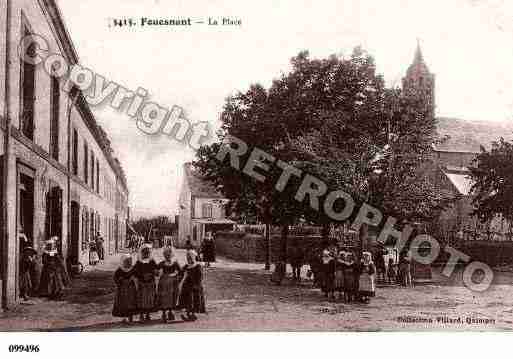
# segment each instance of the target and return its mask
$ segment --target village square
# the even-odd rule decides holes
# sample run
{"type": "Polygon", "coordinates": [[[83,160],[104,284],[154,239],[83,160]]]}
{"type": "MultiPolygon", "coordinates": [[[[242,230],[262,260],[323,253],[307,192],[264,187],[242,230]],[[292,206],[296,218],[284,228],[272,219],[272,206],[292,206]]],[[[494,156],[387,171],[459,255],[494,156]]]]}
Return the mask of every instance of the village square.
{"type": "MultiPolygon", "coordinates": [[[[0,152],[1,200],[0,273],[1,292],[0,331],[508,331],[513,329],[513,110],[499,120],[467,118],[467,107],[495,107],[503,92],[481,89],[479,98],[471,98],[457,63],[433,50],[441,40],[417,38],[385,52],[374,42],[347,42],[339,48],[329,40],[339,36],[296,30],[288,36],[299,44],[289,48],[279,31],[266,30],[275,51],[259,51],[268,46],[250,21],[236,13],[216,16],[117,14],[107,7],[104,16],[86,37],[81,19],[66,0],[6,0],[0,6],[0,152]],[[222,40],[259,57],[252,62],[234,64],[205,53],[224,52],[222,40]],[[185,40],[193,53],[181,48],[182,61],[170,66],[185,30],[208,37],[209,41],[185,40]],[[160,55],[144,59],[144,50],[133,53],[132,42],[160,55]],[[309,52],[325,40],[330,53],[309,52]],[[461,96],[444,84],[460,81],[461,96]],[[257,37],[253,42],[238,38],[237,31],[257,37]]],[[[470,61],[468,74],[479,73],[470,61]]]]}

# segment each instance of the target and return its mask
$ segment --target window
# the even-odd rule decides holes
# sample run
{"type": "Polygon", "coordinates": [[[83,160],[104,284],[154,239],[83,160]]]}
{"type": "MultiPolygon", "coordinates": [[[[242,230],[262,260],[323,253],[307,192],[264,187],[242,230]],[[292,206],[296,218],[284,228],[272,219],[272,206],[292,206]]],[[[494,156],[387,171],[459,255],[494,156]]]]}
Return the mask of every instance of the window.
{"type": "Polygon", "coordinates": [[[90,183],[93,190],[94,190],[95,184],[95,160],[94,153],[91,149],[91,181],[90,183]]]}
{"type": "Polygon", "coordinates": [[[59,109],[60,93],[59,82],[58,78],[54,76],[50,76],[51,78],[51,95],[50,104],[51,108],[50,123],[50,153],[51,157],[58,161],[59,157],[59,109]]]}
{"type": "Polygon", "coordinates": [[[97,168],[96,175],[96,192],[99,193],[100,193],[99,178],[100,176],[99,171],[100,173],[99,162],[97,159],[96,164],[96,170],[97,168]]]}
{"type": "MultiPolygon", "coordinates": [[[[22,102],[21,111],[21,131],[29,139],[33,140],[34,132],[34,114],[35,92],[35,65],[24,61],[22,65],[22,71],[21,75],[22,79],[22,94],[21,98],[22,102]]],[[[27,51],[30,57],[35,53],[35,43],[33,43],[27,51]]],[[[25,27],[24,32],[24,36],[30,35],[30,31],[25,27]]]]}
{"type": "Polygon", "coordinates": [[[74,175],[78,175],[78,134],[76,129],[74,129],[73,132],[72,154],[72,171],[74,175]]]}
{"type": "Polygon", "coordinates": [[[88,181],[88,153],[89,155],[87,143],[84,142],[84,180],[87,185],[88,181]]]}
{"type": "Polygon", "coordinates": [[[208,203],[206,203],[202,205],[202,217],[205,218],[212,218],[212,204],[208,203]]]}

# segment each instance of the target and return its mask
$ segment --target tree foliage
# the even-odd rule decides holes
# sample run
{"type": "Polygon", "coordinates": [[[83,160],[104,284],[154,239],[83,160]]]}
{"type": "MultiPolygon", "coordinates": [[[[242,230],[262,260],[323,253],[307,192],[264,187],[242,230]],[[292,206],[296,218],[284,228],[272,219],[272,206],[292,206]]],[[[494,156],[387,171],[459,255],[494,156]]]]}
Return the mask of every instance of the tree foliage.
{"type": "Polygon", "coordinates": [[[505,140],[502,138],[498,141],[492,143],[492,147],[489,151],[481,146],[481,153],[477,156],[471,169],[471,178],[474,183],[471,190],[474,194],[473,203],[475,207],[475,214],[483,221],[491,220],[494,216],[499,215],[510,221],[513,221],[513,143],[505,140]]]}
{"type": "Polygon", "coordinates": [[[356,48],[350,56],[345,58],[334,56],[323,59],[310,59],[308,52],[301,52],[291,60],[292,70],[274,81],[268,90],[256,83],[245,92],[240,92],[227,98],[220,118],[222,123],[216,143],[199,149],[196,164],[230,201],[229,208],[234,214],[252,217],[267,223],[287,225],[302,218],[322,225],[332,221],[321,211],[310,208],[308,198],[302,204],[294,199],[302,178],[293,177],[283,192],[275,191],[275,185],[282,171],[275,162],[265,174],[266,180],[261,182],[230,166],[228,159],[221,163],[215,157],[223,140],[231,134],[248,144],[247,154],[240,159],[243,165],[253,148],[258,148],[280,160],[302,170],[303,175],[308,173],[325,182],[331,190],[345,189],[356,201],[368,201],[386,211],[403,219],[413,220],[432,216],[432,210],[442,202],[442,197],[428,181],[418,174],[420,166],[428,161],[431,144],[436,140],[435,121],[426,114],[417,100],[404,98],[399,90],[386,88],[383,77],[377,74],[373,58],[360,48],[356,48]]]}

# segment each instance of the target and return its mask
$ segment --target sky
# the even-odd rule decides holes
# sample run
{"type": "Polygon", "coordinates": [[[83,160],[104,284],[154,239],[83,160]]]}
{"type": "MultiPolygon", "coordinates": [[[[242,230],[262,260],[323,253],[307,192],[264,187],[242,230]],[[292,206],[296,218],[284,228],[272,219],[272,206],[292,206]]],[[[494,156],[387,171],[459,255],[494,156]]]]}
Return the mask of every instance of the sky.
{"type": "MultiPolygon", "coordinates": [[[[436,115],[483,121],[513,121],[513,2],[490,0],[407,1],[403,0],[372,1],[360,0],[308,1],[304,0],[270,1],[211,0],[207,1],[169,0],[57,0],[82,65],[132,90],[142,87],[148,90],[150,99],[168,108],[177,105],[183,107],[191,122],[208,121],[214,127],[219,126],[218,118],[226,97],[257,82],[269,87],[273,79],[288,71],[290,58],[307,49],[312,57],[321,58],[332,54],[349,55],[354,47],[360,45],[375,58],[377,69],[391,86],[399,86],[408,66],[412,61],[418,38],[421,45],[425,61],[436,77],[436,115]],[[242,26],[223,26],[194,25],[190,27],[109,27],[111,18],[170,18],[189,17],[207,22],[208,18],[228,17],[241,20],[242,26]]],[[[104,106],[92,108],[98,121],[110,136],[115,152],[125,169],[130,191],[130,204],[134,213],[175,215],[182,178],[182,164],[194,158],[194,151],[165,136],[149,136],[139,131],[132,119],[125,114],[104,106]]]]}

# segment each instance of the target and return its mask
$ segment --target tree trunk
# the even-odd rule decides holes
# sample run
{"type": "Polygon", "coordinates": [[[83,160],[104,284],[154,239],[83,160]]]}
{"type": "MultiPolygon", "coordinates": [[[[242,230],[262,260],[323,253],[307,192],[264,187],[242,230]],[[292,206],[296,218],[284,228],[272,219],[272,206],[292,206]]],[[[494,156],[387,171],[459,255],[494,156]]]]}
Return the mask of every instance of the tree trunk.
{"type": "Polygon", "coordinates": [[[265,258],[265,270],[270,270],[271,254],[271,226],[268,222],[265,225],[265,251],[266,249],[265,258]]]}
{"type": "Polygon", "coordinates": [[[286,262],[287,258],[287,243],[289,228],[288,229],[288,224],[283,224],[281,230],[280,253],[279,257],[281,262],[286,262]]]}
{"type": "Polygon", "coordinates": [[[368,225],[365,223],[363,223],[360,228],[359,231],[359,236],[358,261],[359,259],[360,261],[362,252],[367,249],[368,243],[368,225]]]}
{"type": "Polygon", "coordinates": [[[322,226],[322,230],[321,234],[322,240],[324,244],[328,243],[328,242],[330,238],[330,224],[328,223],[323,223],[322,226]]]}

